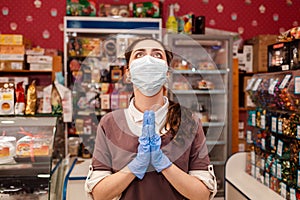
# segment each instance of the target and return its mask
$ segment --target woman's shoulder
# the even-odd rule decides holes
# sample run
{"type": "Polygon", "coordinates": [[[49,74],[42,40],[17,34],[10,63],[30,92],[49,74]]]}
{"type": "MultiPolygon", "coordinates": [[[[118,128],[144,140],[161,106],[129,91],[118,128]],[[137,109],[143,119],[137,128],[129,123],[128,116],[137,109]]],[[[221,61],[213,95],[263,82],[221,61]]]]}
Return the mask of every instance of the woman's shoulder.
{"type": "Polygon", "coordinates": [[[119,110],[115,110],[107,113],[103,116],[101,117],[100,122],[100,123],[102,126],[107,125],[111,125],[118,122],[123,121],[125,118],[124,110],[126,109],[117,109],[119,110]]]}

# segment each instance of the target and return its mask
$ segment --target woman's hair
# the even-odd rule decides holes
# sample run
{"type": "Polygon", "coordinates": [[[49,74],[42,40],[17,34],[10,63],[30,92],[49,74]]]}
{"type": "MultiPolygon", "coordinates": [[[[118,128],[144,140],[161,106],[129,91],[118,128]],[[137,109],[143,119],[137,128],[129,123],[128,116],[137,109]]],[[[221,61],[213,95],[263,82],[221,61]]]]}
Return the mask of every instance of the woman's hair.
{"type": "MultiPolygon", "coordinates": [[[[179,143],[180,144],[185,141],[184,140],[184,136],[192,134],[195,130],[195,122],[192,118],[192,113],[187,109],[183,107],[179,104],[169,100],[169,104],[168,111],[165,124],[164,127],[166,130],[169,130],[173,137],[175,141],[179,143]],[[191,126],[184,126],[188,123],[192,123],[191,126]],[[183,130],[179,132],[183,133],[181,134],[177,134],[179,130],[183,130]],[[179,126],[182,125],[181,127],[179,126]]],[[[151,40],[160,44],[163,48],[165,52],[168,66],[170,66],[171,62],[173,58],[173,53],[169,50],[166,47],[163,43],[153,38],[140,38],[131,43],[131,44],[127,49],[125,52],[125,58],[128,65],[130,58],[130,57],[133,50],[136,45],[140,42],[146,40],[151,40]]],[[[134,93],[131,98],[131,100],[134,96],[134,93]]]]}

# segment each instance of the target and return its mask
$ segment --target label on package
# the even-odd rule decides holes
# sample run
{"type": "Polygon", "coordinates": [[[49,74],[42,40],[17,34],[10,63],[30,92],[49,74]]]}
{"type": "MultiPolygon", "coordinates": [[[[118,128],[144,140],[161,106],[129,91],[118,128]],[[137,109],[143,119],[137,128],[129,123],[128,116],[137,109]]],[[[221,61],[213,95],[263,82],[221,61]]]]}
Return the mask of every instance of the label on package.
{"type": "Polygon", "coordinates": [[[262,79],[261,78],[257,79],[257,80],[254,85],[252,89],[252,91],[257,91],[257,90],[259,86],[262,81],[262,79]]]}
{"type": "Polygon", "coordinates": [[[282,182],[281,183],[281,196],[285,198],[286,198],[286,184],[282,182]]]}
{"type": "Polygon", "coordinates": [[[300,94],[300,77],[298,76],[294,78],[294,94],[300,94]]]}
{"type": "Polygon", "coordinates": [[[281,177],[282,174],[282,171],[281,164],[279,163],[277,163],[277,170],[276,177],[281,180],[282,179],[282,175],[281,177]]]}
{"type": "Polygon", "coordinates": [[[255,78],[251,78],[248,82],[247,86],[245,90],[249,90],[253,87],[252,86],[254,83],[256,79],[255,78]]]}
{"type": "Polygon", "coordinates": [[[249,130],[248,129],[246,135],[247,139],[247,143],[252,143],[253,142],[252,139],[252,132],[249,130]]]}
{"type": "Polygon", "coordinates": [[[272,117],[271,122],[271,131],[276,133],[277,129],[277,118],[276,117],[272,117]]]}
{"type": "Polygon", "coordinates": [[[282,154],[283,146],[283,142],[280,140],[278,140],[277,151],[277,156],[278,154],[281,158],[282,154]]]}
{"type": "Polygon", "coordinates": [[[280,121],[282,120],[278,121],[278,127],[277,132],[281,134],[282,134],[282,121],[280,121]]]}
{"type": "Polygon", "coordinates": [[[270,185],[270,177],[269,173],[266,172],[265,175],[265,185],[269,187],[270,185]]]}
{"type": "Polygon", "coordinates": [[[290,188],[290,200],[296,200],[296,192],[294,188],[290,188]]]}
{"type": "Polygon", "coordinates": [[[281,89],[285,88],[287,83],[290,79],[292,76],[293,75],[289,74],[287,75],[286,75],[279,87],[281,89]]]}
{"type": "Polygon", "coordinates": [[[251,117],[252,121],[251,119],[252,125],[252,126],[256,126],[256,114],[254,113],[252,113],[251,117]]]}
{"type": "Polygon", "coordinates": [[[265,150],[266,150],[266,148],[265,145],[266,147],[265,142],[265,138],[262,138],[261,141],[262,149],[265,150]]]}
{"type": "Polygon", "coordinates": [[[272,135],[271,138],[271,143],[270,145],[274,150],[275,146],[275,136],[272,135]]]}
{"type": "Polygon", "coordinates": [[[269,94],[273,95],[274,93],[274,91],[275,87],[278,82],[278,80],[274,80],[274,82],[273,80],[268,89],[269,94]]]}

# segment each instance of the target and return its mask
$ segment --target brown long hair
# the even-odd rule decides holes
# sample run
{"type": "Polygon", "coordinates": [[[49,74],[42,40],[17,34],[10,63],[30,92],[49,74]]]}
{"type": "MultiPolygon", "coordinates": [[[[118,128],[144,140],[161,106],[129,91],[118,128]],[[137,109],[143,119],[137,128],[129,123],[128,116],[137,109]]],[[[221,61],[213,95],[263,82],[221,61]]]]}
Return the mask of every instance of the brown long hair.
{"type": "MultiPolygon", "coordinates": [[[[184,136],[191,133],[195,131],[194,125],[195,125],[194,121],[192,118],[192,113],[187,109],[183,107],[178,103],[169,100],[169,104],[168,111],[165,124],[164,127],[166,130],[169,130],[173,137],[179,143],[184,142],[184,136]],[[180,124],[185,124],[189,122],[193,122],[191,127],[187,126],[186,127],[184,126],[180,127],[180,124]],[[184,134],[177,134],[180,128],[182,128],[182,133],[184,134]]],[[[167,63],[169,67],[173,58],[173,53],[161,42],[160,41],[153,38],[140,38],[131,43],[128,47],[125,52],[125,58],[128,65],[130,58],[130,57],[135,46],[140,42],[146,40],[151,40],[160,44],[163,48],[166,55],[167,63]]],[[[131,98],[131,100],[134,96],[134,93],[131,98]]]]}

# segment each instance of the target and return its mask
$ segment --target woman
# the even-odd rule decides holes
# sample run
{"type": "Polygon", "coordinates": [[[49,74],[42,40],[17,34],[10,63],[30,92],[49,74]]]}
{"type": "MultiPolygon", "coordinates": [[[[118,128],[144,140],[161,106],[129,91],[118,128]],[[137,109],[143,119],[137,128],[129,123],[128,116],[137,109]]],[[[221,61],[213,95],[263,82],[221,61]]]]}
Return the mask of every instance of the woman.
{"type": "Polygon", "coordinates": [[[152,38],[146,38],[134,41],[126,50],[125,57],[129,67],[127,72],[134,89],[134,96],[131,100],[128,108],[111,112],[105,115],[99,123],[92,162],[85,186],[87,192],[95,199],[127,199],[131,200],[138,199],[153,199],[157,200],[176,199],[212,199],[216,192],[216,180],[209,158],[202,126],[189,110],[184,108],[177,103],[170,102],[164,95],[164,86],[166,82],[168,67],[173,56],[171,52],[167,51],[162,43],[152,38]]]}

